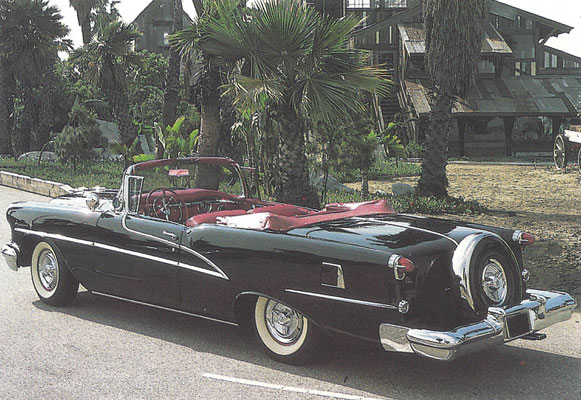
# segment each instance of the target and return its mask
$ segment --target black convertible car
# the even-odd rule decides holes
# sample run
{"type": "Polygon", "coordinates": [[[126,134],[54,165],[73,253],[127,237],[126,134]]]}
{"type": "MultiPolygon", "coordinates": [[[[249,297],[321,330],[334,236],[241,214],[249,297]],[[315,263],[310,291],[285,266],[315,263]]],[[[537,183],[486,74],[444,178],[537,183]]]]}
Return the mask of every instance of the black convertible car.
{"type": "Polygon", "coordinates": [[[535,238],[524,232],[396,213],[386,201],[328,205],[322,210],[262,201],[251,197],[239,166],[231,160],[220,158],[188,158],[150,161],[127,168],[120,190],[85,191],[52,200],[48,203],[13,203],[6,212],[12,231],[12,240],[1,249],[11,270],[30,265],[33,285],[42,302],[58,307],[74,301],[80,283],[90,292],[252,328],[272,358],[298,364],[318,349],[317,343],[324,337],[347,337],[380,344],[388,351],[411,352],[441,360],[451,360],[457,356],[516,339],[541,339],[541,329],[570,318],[577,302],[566,293],[533,290],[526,287],[529,274],[523,265],[521,253],[535,238]]]}

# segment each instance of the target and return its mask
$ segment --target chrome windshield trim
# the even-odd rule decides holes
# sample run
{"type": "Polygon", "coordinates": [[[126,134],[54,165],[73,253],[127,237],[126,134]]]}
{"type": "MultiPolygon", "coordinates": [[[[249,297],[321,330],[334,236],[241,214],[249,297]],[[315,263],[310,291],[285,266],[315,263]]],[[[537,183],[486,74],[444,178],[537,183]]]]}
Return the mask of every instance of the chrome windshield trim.
{"type": "MultiPolygon", "coordinates": [[[[184,246],[182,246],[171,241],[167,240],[145,233],[131,229],[127,226],[126,221],[128,215],[127,213],[122,216],[122,224],[123,228],[129,232],[143,236],[160,242],[175,248],[179,248],[181,250],[189,253],[197,257],[206,263],[213,268],[216,272],[218,276],[226,280],[229,280],[228,276],[215,264],[210,260],[208,258],[197,252],[184,246]]],[[[193,267],[187,269],[194,269],[192,270],[201,269],[198,267],[193,267]]],[[[205,271],[212,272],[207,270],[203,269],[205,271]]],[[[132,216],[137,217],[136,214],[132,216]]],[[[181,264],[183,266],[187,264],[181,264]]],[[[210,275],[214,275],[213,273],[210,275]]]]}
{"type": "Polygon", "coordinates": [[[46,238],[65,241],[88,246],[95,247],[124,254],[154,261],[190,270],[227,280],[230,280],[223,272],[214,271],[171,260],[166,259],[159,257],[117,247],[101,243],[77,239],[62,235],[30,230],[19,228],[15,228],[15,231],[21,232],[26,234],[30,234],[46,238]]]}
{"type": "Polygon", "coordinates": [[[439,236],[448,240],[455,244],[457,247],[459,244],[457,241],[444,234],[427,229],[411,226],[404,223],[399,223],[392,221],[387,221],[374,218],[358,217],[354,217],[354,219],[363,220],[374,222],[381,223],[389,225],[396,226],[403,228],[407,228],[422,232],[429,233],[439,236]]]}
{"type": "Polygon", "coordinates": [[[115,299],[141,305],[152,307],[163,310],[168,311],[174,312],[186,315],[204,319],[216,322],[234,326],[239,326],[236,323],[228,321],[210,317],[198,314],[188,312],[176,309],[170,308],[165,307],[153,304],[139,301],[117,296],[112,295],[100,292],[93,291],[90,293],[101,296],[115,299]]]}
{"type": "Polygon", "coordinates": [[[381,308],[388,309],[397,309],[397,307],[392,305],[374,302],[355,299],[335,296],[318,293],[308,292],[299,290],[289,289],[285,289],[286,292],[327,299],[331,300],[344,302],[361,305],[381,308]]]}

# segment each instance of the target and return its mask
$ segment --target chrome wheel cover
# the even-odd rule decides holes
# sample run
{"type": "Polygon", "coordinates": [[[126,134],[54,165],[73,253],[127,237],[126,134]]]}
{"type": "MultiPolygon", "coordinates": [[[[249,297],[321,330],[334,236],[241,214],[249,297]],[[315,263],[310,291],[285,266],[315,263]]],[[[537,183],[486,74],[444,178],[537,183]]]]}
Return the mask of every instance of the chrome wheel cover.
{"type": "Polygon", "coordinates": [[[50,292],[55,289],[58,281],[58,262],[55,255],[51,250],[45,249],[39,254],[37,267],[39,280],[44,289],[50,292]]]}
{"type": "Polygon", "coordinates": [[[485,295],[490,302],[494,305],[500,305],[504,303],[507,297],[508,289],[508,284],[504,269],[501,263],[497,260],[492,258],[487,260],[482,273],[482,288],[485,295]]]}
{"type": "Polygon", "coordinates": [[[278,342],[285,345],[291,345],[297,342],[301,335],[303,328],[303,316],[291,308],[273,300],[269,300],[266,305],[265,310],[265,320],[269,334],[278,342]]]}

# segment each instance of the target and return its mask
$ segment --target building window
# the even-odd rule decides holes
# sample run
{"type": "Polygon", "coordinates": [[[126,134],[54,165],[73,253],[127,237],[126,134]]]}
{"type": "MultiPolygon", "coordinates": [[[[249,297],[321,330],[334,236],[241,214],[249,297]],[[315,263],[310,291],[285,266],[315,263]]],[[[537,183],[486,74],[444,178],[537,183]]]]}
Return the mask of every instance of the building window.
{"type": "Polygon", "coordinates": [[[531,64],[531,68],[530,73],[531,76],[535,76],[537,75],[536,68],[536,61],[533,61],[529,64],[531,64]]]}
{"type": "Polygon", "coordinates": [[[528,30],[532,30],[533,28],[533,21],[529,19],[525,19],[525,28],[528,30]]]}
{"type": "Polygon", "coordinates": [[[515,76],[521,76],[521,62],[517,61],[516,63],[515,61],[515,76]]]}
{"type": "Polygon", "coordinates": [[[545,68],[557,68],[557,64],[558,60],[557,55],[546,52],[545,53],[545,58],[544,62],[545,68]]]}
{"type": "Polygon", "coordinates": [[[167,46],[170,44],[169,41],[169,32],[164,32],[163,35],[163,43],[166,47],[167,46]]]}
{"type": "Polygon", "coordinates": [[[375,38],[375,42],[378,46],[380,43],[380,31],[378,31],[380,30],[376,31],[375,38]]]}
{"type": "Polygon", "coordinates": [[[494,16],[494,25],[496,29],[499,29],[500,23],[500,21],[499,16],[494,16]]]}
{"type": "Polygon", "coordinates": [[[395,43],[394,42],[394,37],[393,32],[394,28],[393,26],[389,26],[388,30],[389,42],[391,44],[395,43]]]}

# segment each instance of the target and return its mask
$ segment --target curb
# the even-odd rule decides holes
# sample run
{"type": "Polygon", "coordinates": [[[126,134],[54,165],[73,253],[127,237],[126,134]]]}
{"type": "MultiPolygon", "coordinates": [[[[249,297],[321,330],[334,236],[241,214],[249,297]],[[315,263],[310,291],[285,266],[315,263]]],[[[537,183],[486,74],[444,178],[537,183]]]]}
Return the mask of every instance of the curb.
{"type": "Polygon", "coordinates": [[[57,182],[49,181],[9,172],[4,171],[0,171],[0,185],[6,186],[54,198],[71,193],[74,189],[68,185],[57,182]]]}

